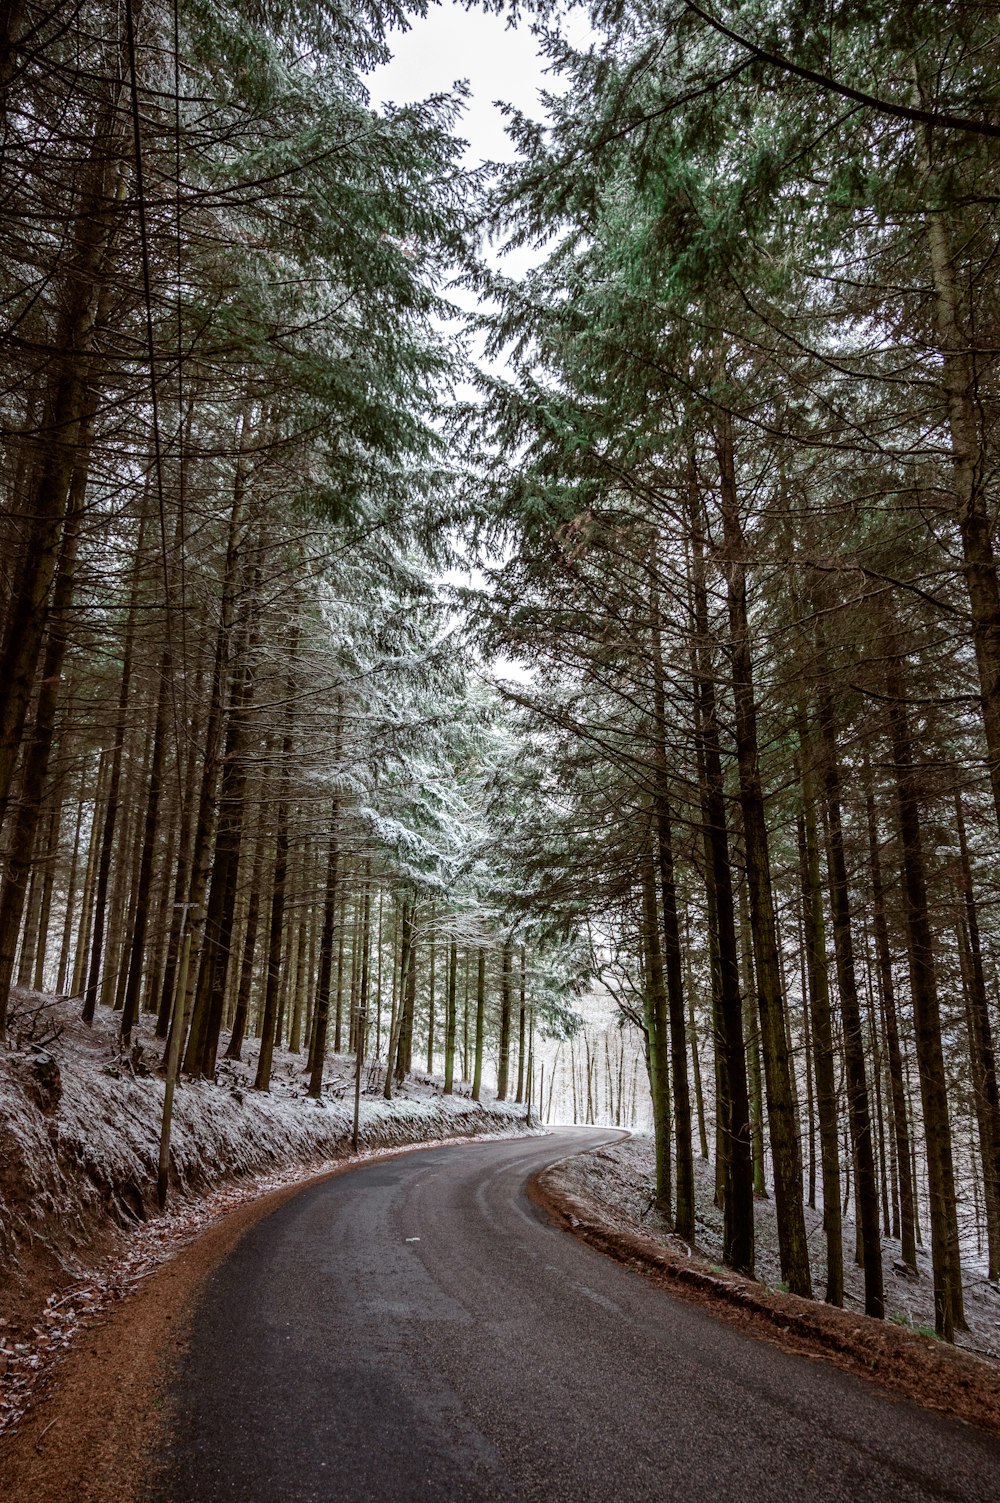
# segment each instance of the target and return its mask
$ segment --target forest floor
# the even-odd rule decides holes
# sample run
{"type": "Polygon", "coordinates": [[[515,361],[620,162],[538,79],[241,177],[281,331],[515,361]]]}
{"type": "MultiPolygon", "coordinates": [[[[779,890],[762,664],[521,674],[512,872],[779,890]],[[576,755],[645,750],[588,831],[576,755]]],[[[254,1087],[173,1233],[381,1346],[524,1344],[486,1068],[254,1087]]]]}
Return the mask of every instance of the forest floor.
{"type": "Polygon", "coordinates": [[[787,1294],[781,1282],[774,1203],[770,1198],[755,1200],[756,1280],[747,1279],[721,1267],[722,1215],[714,1205],[714,1166],[696,1159],[696,1243],[692,1247],[675,1235],[653,1203],[654,1147],[650,1136],[637,1135],[564,1161],[537,1177],[531,1192],[547,1213],[583,1240],[758,1336],[807,1355],[821,1356],[936,1411],[1000,1433],[1000,1290],[983,1277],[965,1276],[966,1330],[958,1333],[955,1348],[934,1338],[933,1293],[928,1253],[918,1250],[918,1274],[902,1272],[899,1242],[883,1238],[886,1321],[864,1317],[863,1274],[854,1261],[855,1231],[852,1221],[844,1225],[845,1308],[837,1310],[821,1302],[826,1273],[821,1213],[807,1209],[815,1301],[787,1294]]]}
{"type": "Polygon", "coordinates": [[[116,1015],[99,1010],[92,1029],[80,1022],[77,1003],[22,991],[16,997],[9,1049],[0,1049],[0,1434],[13,1427],[81,1334],[100,1325],[108,1309],[200,1234],[246,1204],[290,1189],[345,1162],[398,1151],[409,1144],[516,1134],[526,1130],[524,1107],[485,1098],[473,1104],[466,1084],[448,1098],[432,1076],[410,1076],[391,1101],[383,1100],[381,1071],[369,1069],[364,1078],[357,1156],[351,1151],[354,1058],[330,1054],[320,1103],[306,1098],[305,1057],[276,1049],[269,1093],[253,1091],[258,1043],[248,1040],[241,1061],[221,1061],[217,1081],[185,1082],[176,1094],[171,1143],[172,1174],[168,1207],[162,1215],[156,1208],[155,1187],[163,1082],[153,1069],[161,1048],[146,1017],[128,1057],[118,1048],[116,1015]]]}

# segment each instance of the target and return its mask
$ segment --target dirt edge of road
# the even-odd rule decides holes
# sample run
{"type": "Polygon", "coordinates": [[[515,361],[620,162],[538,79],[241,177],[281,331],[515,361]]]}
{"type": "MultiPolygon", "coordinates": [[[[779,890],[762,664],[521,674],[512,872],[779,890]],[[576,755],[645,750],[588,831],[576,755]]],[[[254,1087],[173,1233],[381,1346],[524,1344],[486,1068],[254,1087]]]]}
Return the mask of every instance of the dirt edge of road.
{"type": "Polygon", "coordinates": [[[694,1255],[688,1257],[651,1238],[625,1232],[605,1220],[598,1204],[569,1192],[561,1182],[560,1163],[539,1171],[527,1183],[528,1198],[553,1222],[597,1250],[612,1257],[667,1290],[744,1329],[747,1333],[793,1352],[832,1363],[926,1409],[1000,1436],[1000,1372],[995,1364],[899,1326],[778,1291],[734,1274],[720,1271],[694,1255]]]}

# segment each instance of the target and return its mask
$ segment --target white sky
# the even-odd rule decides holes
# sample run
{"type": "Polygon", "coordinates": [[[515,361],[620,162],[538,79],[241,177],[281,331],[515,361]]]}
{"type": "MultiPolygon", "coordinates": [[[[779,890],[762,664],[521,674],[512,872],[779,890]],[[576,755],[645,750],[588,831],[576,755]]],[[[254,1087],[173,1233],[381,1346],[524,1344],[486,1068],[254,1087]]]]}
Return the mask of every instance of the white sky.
{"type": "MultiPolygon", "coordinates": [[[[410,31],[389,36],[394,58],[367,78],[374,108],[388,102],[403,104],[449,90],[458,80],[468,80],[472,95],[456,131],[469,142],[465,160],[471,168],[483,162],[511,160],[515,154],[495,101],[505,100],[536,119],[541,117],[540,90],[559,91],[563,83],[546,74],[528,25],[510,29],[505,19],[475,9],[467,10],[453,0],[432,5],[426,18],[414,17],[410,31]]],[[[518,277],[539,257],[527,247],[501,257],[505,274],[518,277]]],[[[483,576],[475,569],[448,570],[444,581],[450,584],[482,583],[483,576]]],[[[522,666],[502,657],[492,668],[503,677],[524,680],[528,675],[522,666]]],[[[571,34],[583,38],[586,23],[578,11],[570,21],[571,34]]],[[[470,295],[451,288],[449,294],[460,305],[470,306],[470,295]]]]}
{"type": "MultiPolygon", "coordinates": [[[[514,159],[515,151],[505,131],[505,120],[494,101],[503,100],[536,119],[542,118],[539,91],[561,92],[564,81],[548,74],[527,24],[509,28],[506,19],[474,9],[467,10],[453,0],[432,5],[426,18],[414,17],[409,32],[391,34],[389,40],[394,55],[390,63],[374,71],[367,79],[374,107],[387,102],[407,103],[449,90],[457,81],[467,80],[472,94],[456,130],[469,143],[465,159],[471,168],[487,160],[502,161],[514,159]]],[[[539,258],[529,247],[503,256],[504,273],[517,277],[539,258]]],[[[583,13],[575,10],[562,24],[569,35],[581,41],[589,32],[583,13]]]]}
{"type": "Polygon", "coordinates": [[[473,96],[461,130],[470,143],[468,158],[472,166],[486,159],[510,159],[513,153],[503,129],[503,120],[493,101],[501,98],[538,117],[538,92],[546,83],[533,38],[526,26],[510,29],[505,19],[476,10],[467,11],[452,0],[444,0],[444,4],[433,6],[425,20],[414,16],[411,31],[390,36],[394,57],[389,64],[376,70],[367,80],[375,102],[408,103],[448,89],[458,80],[468,80],[473,96]]]}

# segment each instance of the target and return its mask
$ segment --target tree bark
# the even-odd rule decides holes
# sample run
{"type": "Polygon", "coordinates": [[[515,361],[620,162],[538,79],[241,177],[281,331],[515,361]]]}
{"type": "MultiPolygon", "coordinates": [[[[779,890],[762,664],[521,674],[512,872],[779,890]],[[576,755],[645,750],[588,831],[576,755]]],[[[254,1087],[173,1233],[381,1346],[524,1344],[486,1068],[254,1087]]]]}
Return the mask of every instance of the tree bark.
{"type": "Polygon", "coordinates": [[[472,1091],[472,1100],[479,1101],[481,1093],[484,1044],[486,949],[480,945],[477,954],[477,975],[473,1082],[472,1091]]]}
{"type": "Polygon", "coordinates": [[[925,865],[920,820],[919,788],[907,707],[903,697],[898,651],[890,649],[888,668],[889,721],[895,773],[897,810],[902,850],[903,882],[918,1070],[923,1110],[929,1192],[936,1331],[944,1340],[953,1341],[955,1328],[964,1324],[950,1118],[945,1071],[936,972],[928,910],[925,865]]]}
{"type": "Polygon", "coordinates": [[[255,1089],[268,1092],[276,1038],[278,997],[281,975],[281,959],[284,936],[284,920],[287,892],[289,839],[289,795],[291,780],[291,762],[294,744],[295,669],[299,632],[297,624],[293,630],[286,687],[286,708],[279,780],[273,817],[275,829],[275,860],[271,898],[264,1005],[260,1050],[254,1084],[255,1089]]]}
{"type": "Polygon", "coordinates": [[[986,987],[978,911],[974,892],[961,793],[955,792],[956,828],[959,840],[960,876],[965,922],[962,936],[968,998],[970,1055],[972,1064],[976,1111],[983,1165],[984,1197],[987,1215],[989,1279],[1000,1280],[1000,1106],[992,1029],[986,987]]]}
{"type": "Polygon", "coordinates": [[[754,1243],[752,1151],[733,892],[717,708],[711,661],[701,506],[692,459],[688,468],[692,548],[693,659],[696,705],[696,749],[703,780],[701,791],[707,894],[710,916],[710,938],[718,958],[713,972],[713,1012],[716,1036],[718,1141],[723,1146],[723,1261],[729,1266],[752,1277],[754,1270],[754,1243]]]}
{"type": "Polygon", "coordinates": [[[804,1214],[802,1164],[785,1030],[784,1001],[778,949],[763,789],[759,765],[757,720],[746,596],[745,547],[738,507],[730,416],[722,411],[717,422],[717,449],[720,471],[724,541],[724,562],[729,610],[737,756],[758,995],[781,1270],[791,1292],[810,1298],[812,1292],[804,1214]]]}
{"type": "Polygon", "coordinates": [[[102,298],[112,269],[126,174],[121,158],[126,118],[118,112],[121,79],[112,84],[112,94],[94,129],[90,159],[76,202],[72,245],[63,282],[56,300],[60,311],[52,341],[32,491],[21,508],[27,524],[0,645],[0,829],[5,821],[9,796],[48,617],[49,599],[58,564],[73,478],[89,445],[89,423],[96,407],[90,354],[101,319],[102,298]]]}
{"type": "Polygon", "coordinates": [[[108,904],[108,891],[120,805],[122,766],[127,729],[127,718],[133,661],[145,518],[145,501],[140,518],[125,630],[121,676],[107,797],[105,807],[94,897],[89,966],[81,1019],[88,1025],[92,1024],[96,1013],[104,951],[105,928],[108,904]]]}
{"type": "Polygon", "coordinates": [[[310,1076],[308,1096],[320,1100],[326,1052],[333,955],[333,944],[339,888],[339,867],[340,855],[339,832],[340,803],[339,796],[335,795],[331,803],[330,834],[328,843],[323,915],[319,954],[319,972],[314,1013],[310,1076]]]}
{"type": "Polygon", "coordinates": [[[900,1212],[901,1258],[908,1266],[916,1272],[916,1234],[914,1186],[906,1088],[892,968],[875,806],[870,771],[866,761],[864,769],[867,823],[877,970],[886,1042],[900,1212]]]}
{"type": "Polygon", "coordinates": [[[669,1055],[667,1005],[656,891],[655,859],[647,837],[641,856],[643,999],[647,1065],[652,1106],[655,1158],[655,1196],[657,1208],[668,1220],[672,1214],[672,1195],[669,1055]]]}
{"type": "MultiPolygon", "coordinates": [[[[863,1027],[857,988],[849,890],[842,826],[840,776],[831,694],[824,684],[818,690],[819,724],[823,750],[823,778],[825,789],[828,837],[828,866],[831,910],[843,1032],[849,1116],[853,1151],[865,1285],[865,1313],[880,1319],[884,1317],[884,1295],[877,1180],[865,1060],[863,1027]]],[[[824,656],[824,644],[819,641],[820,655],[824,656]]]]}
{"type": "Polygon", "coordinates": [[[4,1037],[16,949],[42,809],[52,749],[62,670],[68,645],[69,619],[75,584],[78,547],[86,487],[89,442],[84,444],[80,463],[73,480],[54,591],[32,737],[24,761],[21,778],[20,798],[9,840],[0,895],[0,1040],[4,1037]]]}
{"type": "Polygon", "coordinates": [[[506,1100],[508,1087],[510,1052],[512,996],[511,991],[511,973],[513,946],[513,941],[509,937],[504,941],[501,957],[498,1078],[497,1100],[506,1100]]]}
{"type": "Polygon", "coordinates": [[[453,935],[450,940],[446,1004],[445,1061],[444,1094],[449,1095],[453,1093],[457,1024],[457,976],[458,964],[457,941],[453,935]]]}

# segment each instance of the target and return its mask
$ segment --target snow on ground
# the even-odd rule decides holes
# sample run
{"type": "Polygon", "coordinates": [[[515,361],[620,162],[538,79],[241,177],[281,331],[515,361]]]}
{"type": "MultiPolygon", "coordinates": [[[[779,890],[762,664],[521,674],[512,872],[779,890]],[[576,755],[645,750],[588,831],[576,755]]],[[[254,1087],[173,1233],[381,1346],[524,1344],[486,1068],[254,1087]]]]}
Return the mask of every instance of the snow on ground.
{"type": "MultiPolygon", "coordinates": [[[[682,1252],[688,1250],[653,1205],[655,1162],[652,1136],[636,1135],[627,1140],[570,1159],[559,1167],[560,1182],[570,1193],[599,1207],[603,1219],[622,1231],[643,1234],[682,1252]]],[[[883,1238],[887,1319],[933,1335],[934,1314],[929,1250],[918,1248],[918,1275],[899,1272],[895,1265],[902,1267],[900,1244],[891,1238],[883,1238]]],[[[983,1278],[967,1275],[965,1283],[966,1314],[970,1330],[958,1334],[956,1344],[1000,1360],[1000,1289],[983,1278]]],[[[696,1157],[696,1247],[690,1250],[717,1264],[722,1251],[722,1214],[714,1205],[714,1166],[696,1157]]],[[[773,1288],[782,1287],[773,1199],[755,1200],[756,1271],[759,1281],[773,1288]]],[[[844,1220],[845,1307],[864,1312],[863,1272],[855,1263],[855,1223],[844,1220]]],[[[825,1283],[826,1260],[822,1213],[805,1208],[814,1291],[821,1299],[825,1283]]]]}
{"type": "MultiPolygon", "coordinates": [[[[80,1022],[75,1003],[36,998],[45,1010],[34,1041],[12,1029],[16,1048],[0,1055],[0,1211],[3,1230],[0,1260],[10,1255],[11,1243],[32,1235],[31,1221],[76,1212],[100,1202],[120,1224],[144,1219],[151,1210],[164,1084],[153,1071],[162,1047],[152,1034],[152,1019],[143,1019],[133,1054],[123,1059],[117,1045],[115,1015],[101,1012],[91,1030],[80,1022]]],[[[258,1045],[249,1042],[242,1062],[220,1061],[218,1082],[184,1081],[176,1092],[171,1143],[174,1193],[191,1193],[224,1176],[238,1176],[281,1165],[344,1156],[353,1118],[353,1058],[332,1055],[327,1065],[321,1101],[308,1100],[304,1056],[276,1049],[269,1093],[252,1090],[258,1045]]],[[[380,1073],[370,1069],[365,1073],[360,1120],[361,1146],[389,1146],[431,1136],[523,1126],[524,1107],[485,1099],[481,1107],[462,1094],[444,1097],[439,1080],[423,1075],[408,1081],[390,1103],[382,1098],[380,1073]]]]}

